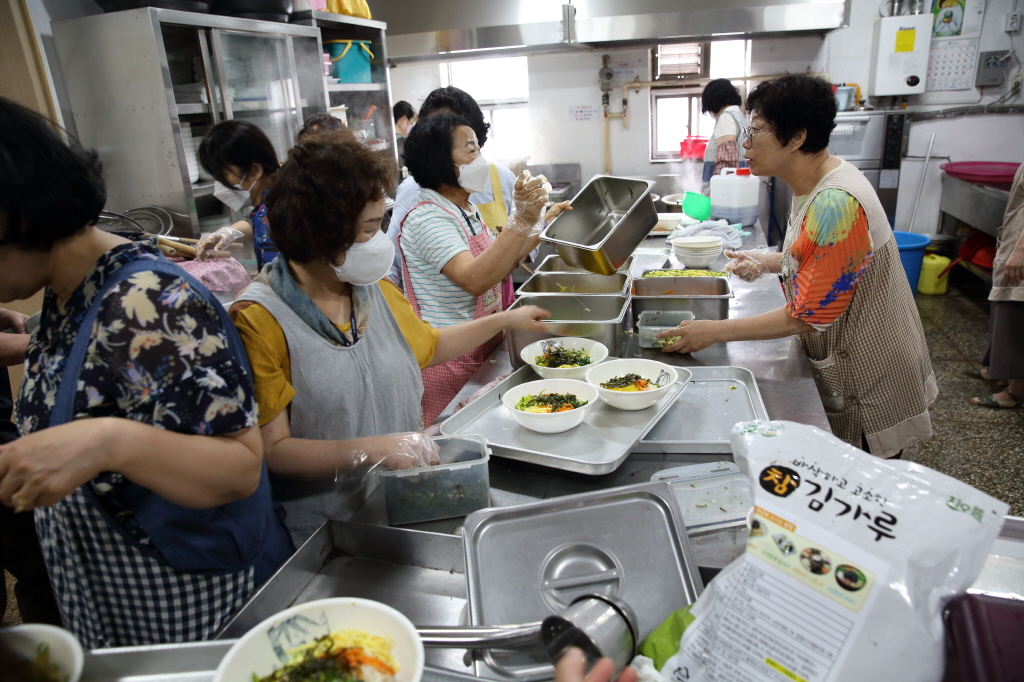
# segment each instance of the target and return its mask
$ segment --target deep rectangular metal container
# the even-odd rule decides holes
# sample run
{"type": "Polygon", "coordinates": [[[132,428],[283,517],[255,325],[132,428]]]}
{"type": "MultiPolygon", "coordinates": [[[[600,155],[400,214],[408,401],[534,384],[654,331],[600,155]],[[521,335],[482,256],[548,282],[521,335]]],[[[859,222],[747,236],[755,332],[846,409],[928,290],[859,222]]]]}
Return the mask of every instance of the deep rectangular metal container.
{"type": "Polygon", "coordinates": [[[630,281],[628,274],[620,273],[604,275],[578,271],[574,273],[560,272],[544,272],[533,274],[519,289],[516,295],[548,295],[569,296],[578,295],[619,294],[624,295],[628,293],[630,281]]]}
{"type": "Polygon", "coordinates": [[[546,320],[549,327],[547,332],[512,330],[505,335],[512,366],[518,368],[525,364],[520,357],[522,349],[534,342],[548,338],[563,336],[587,338],[600,342],[608,348],[610,357],[617,357],[625,337],[624,321],[630,300],[628,295],[549,296],[543,295],[520,296],[510,308],[532,305],[540,306],[551,313],[550,319],[546,320]]]}
{"type": "MultiPolygon", "coordinates": [[[[534,271],[538,273],[543,272],[570,272],[579,273],[582,269],[567,264],[558,254],[553,254],[546,257],[534,271]]],[[[635,256],[631,256],[618,268],[617,272],[625,273],[629,273],[635,260],[635,256]]]]}
{"type": "Polygon", "coordinates": [[[728,318],[729,300],[735,297],[728,280],[723,277],[654,277],[634,279],[632,284],[633,320],[635,326],[638,322],[640,314],[646,311],[692,311],[696,319],[720,320],[728,318]]]}
{"type": "Polygon", "coordinates": [[[620,268],[657,223],[657,213],[650,192],[654,182],[635,179],[599,175],[593,177],[571,202],[573,210],[563,212],[544,231],[541,238],[554,244],[559,255],[569,265],[599,274],[610,275],[620,268]]]}

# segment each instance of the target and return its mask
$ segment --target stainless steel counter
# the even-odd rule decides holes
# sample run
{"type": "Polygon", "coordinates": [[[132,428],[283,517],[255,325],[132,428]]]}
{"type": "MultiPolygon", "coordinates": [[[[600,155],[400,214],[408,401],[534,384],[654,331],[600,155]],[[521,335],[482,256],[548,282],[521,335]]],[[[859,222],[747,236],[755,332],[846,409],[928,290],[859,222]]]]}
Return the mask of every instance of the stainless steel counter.
{"type": "MultiPolygon", "coordinates": [[[[639,348],[637,336],[630,335],[622,357],[647,357],[679,366],[736,366],[748,368],[755,376],[769,417],[809,424],[828,430],[829,425],[812,377],[809,363],[796,337],[767,341],[734,342],[714,345],[693,355],[664,354],[659,351],[639,348]]],[[[490,478],[493,505],[502,506],[648,481],[656,471],[687,464],[722,460],[728,456],[684,453],[661,454],[633,453],[615,472],[597,476],[578,474],[497,457],[490,459],[490,478]]],[[[786,303],[778,278],[768,277],[751,284],[731,278],[736,297],[730,303],[729,318],[750,317],[782,306],[786,303]]],[[[744,533],[730,532],[696,538],[692,549],[701,567],[721,568],[740,552],[746,540],[744,533]]],[[[450,416],[459,402],[489,383],[510,373],[512,369],[506,349],[501,345],[442,414],[440,420],[450,416]]],[[[637,276],[644,270],[661,267],[670,259],[669,267],[680,268],[664,238],[648,238],[638,249],[631,273],[637,276]]],[[[409,526],[421,530],[458,534],[463,519],[452,519],[409,526]]],[[[375,509],[372,498],[355,520],[373,523],[386,523],[375,509]]],[[[754,227],[741,248],[763,247],[766,243],[760,227],[754,227]]],[[[727,260],[723,254],[710,268],[720,270],[727,260]]]]}

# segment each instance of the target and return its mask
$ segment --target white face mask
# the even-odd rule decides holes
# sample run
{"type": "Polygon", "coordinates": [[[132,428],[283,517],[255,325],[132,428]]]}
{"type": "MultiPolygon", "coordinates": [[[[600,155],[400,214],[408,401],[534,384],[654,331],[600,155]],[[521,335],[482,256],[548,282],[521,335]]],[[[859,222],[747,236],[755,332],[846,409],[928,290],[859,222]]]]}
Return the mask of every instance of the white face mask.
{"type": "Polygon", "coordinates": [[[360,243],[354,243],[346,253],[345,263],[339,266],[332,266],[339,280],[358,286],[367,286],[377,282],[389,272],[394,259],[394,245],[383,231],[378,231],[370,240],[360,243]]]}
{"type": "Polygon", "coordinates": [[[213,195],[233,211],[240,211],[251,204],[250,192],[242,188],[247,172],[241,182],[233,187],[229,187],[217,181],[214,182],[214,190],[213,195]]]}
{"type": "Polygon", "coordinates": [[[487,190],[489,186],[490,164],[481,154],[469,164],[463,165],[457,165],[459,171],[458,182],[463,188],[472,193],[482,192],[487,190]]]}

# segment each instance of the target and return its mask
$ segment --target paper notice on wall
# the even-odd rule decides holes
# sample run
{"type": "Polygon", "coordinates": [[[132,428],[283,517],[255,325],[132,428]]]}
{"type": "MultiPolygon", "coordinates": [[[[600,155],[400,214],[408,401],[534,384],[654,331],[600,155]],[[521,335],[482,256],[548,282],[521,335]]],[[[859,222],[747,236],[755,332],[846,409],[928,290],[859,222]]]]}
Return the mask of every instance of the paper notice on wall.
{"type": "Polygon", "coordinates": [[[576,122],[584,122],[597,120],[599,115],[599,110],[597,106],[593,105],[577,105],[569,108],[569,116],[571,121],[576,122]]]}

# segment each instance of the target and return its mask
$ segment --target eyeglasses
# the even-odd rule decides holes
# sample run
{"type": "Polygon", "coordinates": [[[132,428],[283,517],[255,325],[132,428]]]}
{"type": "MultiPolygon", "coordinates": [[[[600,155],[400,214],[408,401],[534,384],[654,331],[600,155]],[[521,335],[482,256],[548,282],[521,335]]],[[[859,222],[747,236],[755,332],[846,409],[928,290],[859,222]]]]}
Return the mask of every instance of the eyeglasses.
{"type": "Polygon", "coordinates": [[[768,128],[760,128],[749,126],[742,131],[745,138],[752,139],[755,135],[766,132],[771,132],[772,129],[768,128]]]}

